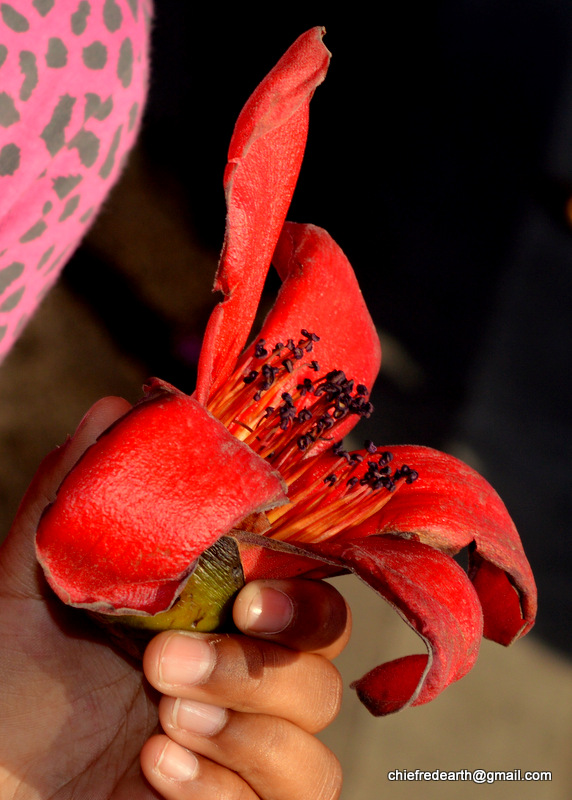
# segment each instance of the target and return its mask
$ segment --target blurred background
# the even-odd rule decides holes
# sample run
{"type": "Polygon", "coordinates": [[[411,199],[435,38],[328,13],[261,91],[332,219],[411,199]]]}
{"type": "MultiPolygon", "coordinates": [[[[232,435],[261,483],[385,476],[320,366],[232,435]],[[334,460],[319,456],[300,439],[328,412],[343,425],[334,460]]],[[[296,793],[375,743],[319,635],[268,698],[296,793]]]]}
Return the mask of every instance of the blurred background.
{"type": "MultiPolygon", "coordinates": [[[[234,121],[251,91],[300,32],[324,23],[333,57],[328,78],[313,98],[307,154],[289,218],[324,226],[342,246],[354,266],[382,340],[385,361],[373,395],[377,413],[358,433],[384,444],[414,442],[453,452],[478,467],[497,488],[515,519],[539,584],[540,614],[534,634],[507,651],[486,641],[475,670],[432,704],[374,721],[348,689],[341,718],[322,736],[342,759],[346,777],[344,799],[476,797],[481,790],[472,784],[391,783],[389,770],[552,770],[552,782],[490,785],[487,797],[568,798],[572,789],[570,758],[572,687],[570,620],[572,414],[570,405],[572,338],[572,7],[566,0],[461,0],[422,5],[394,4],[365,17],[357,5],[342,13],[291,11],[276,23],[276,11],[228,13],[171,0],[157,2],[152,48],[153,64],[149,101],[139,144],[95,225],[0,370],[0,523],[3,536],[40,458],[72,432],[88,407],[103,394],[118,394],[136,402],[145,378],[154,374],[192,392],[202,333],[214,302],[211,287],[224,228],[223,168],[234,121]]],[[[420,649],[416,638],[393,613],[352,578],[336,580],[354,608],[356,635],[339,662],[347,684],[380,661],[420,649]]],[[[263,304],[269,307],[276,285],[271,278],[263,304]]]]}

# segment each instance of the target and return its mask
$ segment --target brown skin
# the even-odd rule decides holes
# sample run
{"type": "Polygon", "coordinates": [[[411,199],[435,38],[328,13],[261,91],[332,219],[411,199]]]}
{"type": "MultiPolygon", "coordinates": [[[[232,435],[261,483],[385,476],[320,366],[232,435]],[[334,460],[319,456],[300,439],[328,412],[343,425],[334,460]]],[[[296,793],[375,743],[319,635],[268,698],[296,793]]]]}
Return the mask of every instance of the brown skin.
{"type": "Polygon", "coordinates": [[[42,510],[52,499],[61,480],[97,435],[130,407],[125,400],[106,398],[92,408],[71,441],[47,457],[24,498],[9,536],[0,551],[0,671],[0,800],[68,800],[90,796],[90,800],[181,800],[192,799],[259,800],[333,800],[339,796],[342,778],[336,757],[311,735],[331,722],[338,712],[341,693],[340,675],[329,661],[341,651],[349,639],[350,623],[344,600],[330,585],[300,580],[251,583],[238,595],[234,608],[235,625],[247,635],[191,635],[171,631],[157,635],[147,647],[142,668],[114,649],[83,612],[66,607],[55,598],[35,560],[33,538],[42,510]],[[162,771],[182,758],[190,761],[191,780],[167,778],[162,771]],[[198,655],[213,655],[201,680],[189,681],[190,669],[198,655]],[[249,610],[260,612],[253,622],[249,610]]]}

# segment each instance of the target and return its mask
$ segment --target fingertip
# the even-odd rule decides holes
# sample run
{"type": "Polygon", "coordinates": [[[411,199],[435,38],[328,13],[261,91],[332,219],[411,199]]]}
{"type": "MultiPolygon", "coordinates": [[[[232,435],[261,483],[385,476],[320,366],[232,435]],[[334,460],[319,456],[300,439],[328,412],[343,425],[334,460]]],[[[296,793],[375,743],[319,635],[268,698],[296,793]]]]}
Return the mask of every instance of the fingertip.
{"type": "Polygon", "coordinates": [[[132,407],[130,403],[122,397],[112,396],[107,396],[94,403],[86,413],[78,425],[75,432],[71,438],[68,448],[70,459],[74,457],[78,458],[90,445],[94,443],[101,434],[115,422],[129,411],[132,407]]]}
{"type": "Polygon", "coordinates": [[[294,604],[290,596],[284,590],[261,581],[256,581],[248,584],[244,587],[236,601],[233,612],[235,624],[246,633],[275,635],[284,631],[292,622],[294,615],[294,604]]]}
{"type": "Polygon", "coordinates": [[[238,595],[233,608],[233,616],[236,626],[246,635],[267,639],[301,651],[320,653],[329,658],[335,658],[346,646],[351,630],[351,612],[341,594],[332,585],[319,581],[292,579],[294,580],[254,581],[246,585],[238,595]]]}

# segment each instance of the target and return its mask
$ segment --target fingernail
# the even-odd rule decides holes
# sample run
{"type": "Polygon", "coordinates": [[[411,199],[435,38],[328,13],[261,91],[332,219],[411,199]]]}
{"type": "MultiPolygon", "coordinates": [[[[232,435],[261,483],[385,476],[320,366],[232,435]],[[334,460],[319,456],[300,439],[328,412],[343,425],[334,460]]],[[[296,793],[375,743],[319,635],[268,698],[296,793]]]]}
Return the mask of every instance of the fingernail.
{"type": "Polygon", "coordinates": [[[294,615],[294,606],[289,596],[275,588],[265,587],[258,589],[253,588],[254,594],[251,600],[246,613],[246,626],[250,631],[258,633],[275,634],[284,630],[290,623],[294,615]]]}
{"type": "Polygon", "coordinates": [[[225,724],[227,715],[226,709],[209,704],[178,698],[173,705],[172,716],[173,724],[178,728],[191,733],[207,736],[211,736],[220,731],[225,724]]]}
{"type": "Polygon", "coordinates": [[[169,741],[165,746],[160,754],[155,766],[155,770],[164,778],[180,782],[192,780],[196,777],[199,766],[197,757],[192,753],[173,742],[169,741]]]}
{"type": "Polygon", "coordinates": [[[214,667],[215,655],[213,647],[204,639],[182,632],[177,632],[167,639],[160,657],[159,666],[159,676],[161,681],[166,684],[179,686],[183,685],[188,686],[197,684],[206,679],[214,667]]]}

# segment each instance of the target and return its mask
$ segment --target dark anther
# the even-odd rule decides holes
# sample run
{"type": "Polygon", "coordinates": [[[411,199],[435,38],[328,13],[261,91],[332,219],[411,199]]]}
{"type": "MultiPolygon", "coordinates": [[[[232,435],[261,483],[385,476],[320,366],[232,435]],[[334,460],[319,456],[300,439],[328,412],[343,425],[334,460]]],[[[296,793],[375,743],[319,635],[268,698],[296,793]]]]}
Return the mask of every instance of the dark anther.
{"type": "Polygon", "coordinates": [[[312,382],[309,378],[305,378],[303,382],[296,387],[302,396],[304,396],[309,393],[313,391],[314,387],[312,382]]]}
{"type": "Polygon", "coordinates": [[[317,361],[316,360],[312,360],[314,361],[311,361],[310,368],[313,370],[317,372],[319,371],[319,366],[317,361]]]}
{"type": "Polygon", "coordinates": [[[365,418],[369,418],[372,414],[374,410],[373,404],[370,402],[366,402],[362,407],[360,411],[360,415],[365,418]]]}
{"type": "Polygon", "coordinates": [[[260,339],[257,343],[255,347],[255,358],[265,358],[268,354],[268,352],[264,346],[267,342],[263,339],[260,339]]]}
{"type": "Polygon", "coordinates": [[[272,385],[279,370],[277,367],[273,367],[265,363],[262,367],[261,372],[265,379],[262,389],[265,390],[269,389],[272,385]]]}
{"type": "Polygon", "coordinates": [[[289,393],[285,392],[281,395],[281,399],[289,406],[294,408],[294,403],[292,397],[289,393]]]}
{"type": "Polygon", "coordinates": [[[359,453],[356,452],[351,454],[351,460],[355,463],[361,463],[363,460],[363,456],[359,453]]]}
{"type": "Polygon", "coordinates": [[[315,437],[310,433],[299,437],[297,441],[298,448],[302,451],[304,451],[310,447],[315,441],[315,437]]]}
{"type": "Polygon", "coordinates": [[[331,474],[324,478],[324,483],[329,483],[331,487],[334,483],[335,483],[337,479],[335,474],[331,474]]]}
{"type": "Polygon", "coordinates": [[[255,381],[258,376],[258,372],[256,370],[252,370],[248,375],[243,378],[244,383],[248,385],[255,381]]]}
{"type": "Polygon", "coordinates": [[[299,360],[303,358],[303,350],[299,347],[294,347],[290,349],[293,356],[296,360],[299,360]]]}
{"type": "Polygon", "coordinates": [[[305,408],[300,411],[298,415],[297,420],[300,422],[305,422],[309,421],[312,417],[312,414],[309,409],[305,408]]]}
{"type": "Polygon", "coordinates": [[[282,363],[282,364],[289,373],[292,373],[294,367],[293,366],[293,362],[289,359],[285,359],[282,363]]]}
{"type": "Polygon", "coordinates": [[[268,406],[265,411],[265,417],[268,418],[273,412],[274,414],[275,409],[274,407],[268,406]]]}
{"type": "Polygon", "coordinates": [[[393,460],[393,455],[392,453],[388,451],[384,451],[381,455],[380,460],[379,462],[380,466],[385,465],[389,463],[393,460]]]}
{"type": "Polygon", "coordinates": [[[354,476],[347,481],[347,486],[351,488],[356,485],[359,481],[359,478],[354,476]]]}
{"type": "Polygon", "coordinates": [[[358,395],[365,396],[369,394],[368,390],[366,386],[362,384],[359,384],[356,388],[356,392],[358,395]]]}
{"type": "Polygon", "coordinates": [[[316,428],[319,434],[326,430],[329,430],[336,423],[332,416],[326,413],[319,418],[316,424],[316,428]]]}
{"type": "Polygon", "coordinates": [[[295,346],[294,343],[293,339],[289,338],[286,343],[286,347],[291,350],[293,350],[295,346]]]}
{"type": "Polygon", "coordinates": [[[406,484],[410,484],[417,480],[419,476],[418,472],[415,470],[410,470],[410,471],[406,479],[406,484]]]}
{"type": "Polygon", "coordinates": [[[344,455],[345,451],[343,447],[343,441],[338,441],[333,445],[332,450],[334,454],[334,455],[339,456],[344,455]]]}
{"type": "Polygon", "coordinates": [[[262,392],[258,391],[253,395],[253,400],[256,402],[260,401],[261,397],[261,393],[262,392]]]}
{"type": "Polygon", "coordinates": [[[374,442],[370,440],[366,440],[364,443],[364,446],[368,453],[372,454],[376,453],[378,448],[377,447],[374,443],[374,442]]]}
{"type": "Polygon", "coordinates": [[[344,372],[340,370],[334,370],[326,374],[326,379],[330,382],[338,385],[346,381],[346,377],[344,372]]]}
{"type": "Polygon", "coordinates": [[[278,353],[284,348],[284,344],[281,342],[277,342],[274,347],[274,348],[272,352],[274,353],[278,353]]]}

